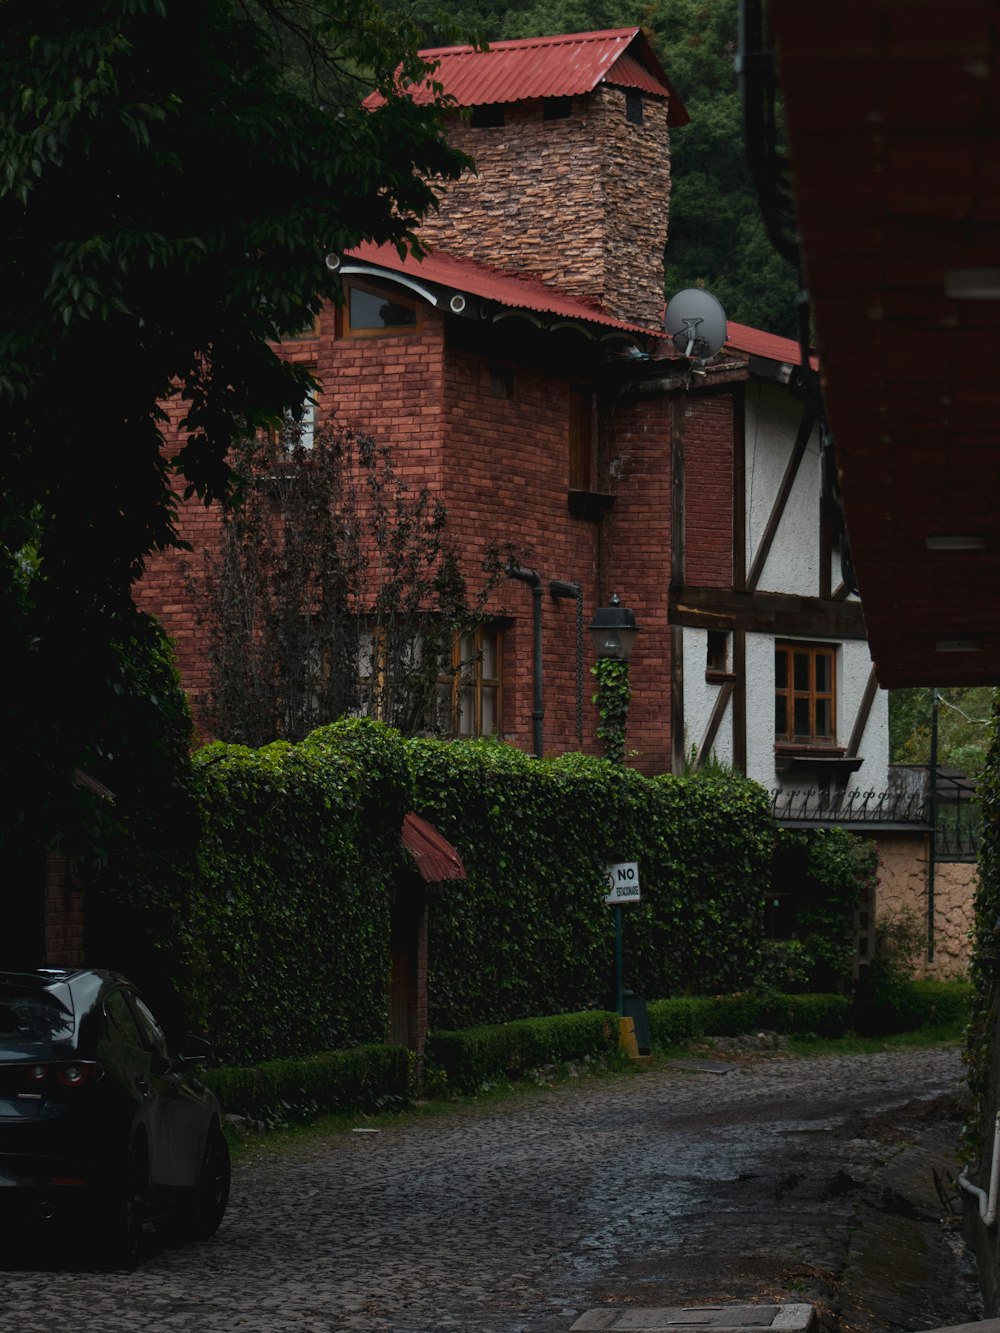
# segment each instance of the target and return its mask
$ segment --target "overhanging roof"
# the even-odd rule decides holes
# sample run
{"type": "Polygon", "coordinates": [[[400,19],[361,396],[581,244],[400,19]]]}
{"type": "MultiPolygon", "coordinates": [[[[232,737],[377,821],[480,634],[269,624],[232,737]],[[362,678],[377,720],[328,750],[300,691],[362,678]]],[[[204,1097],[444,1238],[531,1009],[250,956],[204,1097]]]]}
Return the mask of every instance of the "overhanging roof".
{"type": "Polygon", "coordinates": [[[415,860],[419,874],[425,882],[436,882],[450,880],[463,880],[467,878],[464,865],[458,852],[431,824],[414,813],[410,812],[405,815],[401,832],[402,842],[415,860]]]}
{"type": "Polygon", "coordinates": [[[365,243],[345,254],[341,269],[346,274],[365,270],[383,270],[386,275],[399,275],[425,289],[421,294],[434,303],[448,305],[448,301],[439,299],[452,291],[474,297],[497,308],[488,317],[495,319],[504,312],[526,311],[545,317],[550,325],[562,323],[576,324],[593,335],[612,330],[647,339],[655,335],[646,327],[617,319],[603,311],[596,303],[568,295],[536,278],[500,270],[425,247],[422,260],[409,255],[401,258],[393,245],[365,243]]]}
{"type": "Polygon", "coordinates": [[[959,300],[945,294],[947,272],[1000,267],[1000,12],[993,3],[868,0],[831,0],[820,7],[791,0],[771,0],[770,10],[785,101],[802,250],[824,372],[824,394],[835,443],[848,528],[878,680],[884,687],[1000,683],[1000,379],[994,369],[1000,346],[1000,301],[959,300]],[[981,550],[945,549],[953,538],[982,539],[981,550]]]}

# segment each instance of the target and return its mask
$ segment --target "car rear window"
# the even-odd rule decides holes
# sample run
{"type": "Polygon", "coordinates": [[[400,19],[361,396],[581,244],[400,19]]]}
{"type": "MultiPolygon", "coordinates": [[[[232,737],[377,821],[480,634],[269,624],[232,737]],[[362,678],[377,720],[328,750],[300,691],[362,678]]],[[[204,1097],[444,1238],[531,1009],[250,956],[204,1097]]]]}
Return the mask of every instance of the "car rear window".
{"type": "Polygon", "coordinates": [[[0,1037],[15,1037],[20,1041],[45,1043],[71,1036],[73,1029],[73,1015],[54,996],[44,993],[21,992],[9,987],[0,987],[0,1037]]]}

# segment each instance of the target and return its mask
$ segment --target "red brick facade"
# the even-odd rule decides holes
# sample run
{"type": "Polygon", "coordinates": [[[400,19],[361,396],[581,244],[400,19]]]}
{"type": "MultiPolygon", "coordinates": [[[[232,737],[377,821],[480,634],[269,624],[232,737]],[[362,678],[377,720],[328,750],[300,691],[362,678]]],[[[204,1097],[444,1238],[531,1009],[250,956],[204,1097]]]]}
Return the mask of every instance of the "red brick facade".
{"type": "Polygon", "coordinates": [[[77,883],[72,859],[57,852],[49,852],[45,858],[43,885],[43,960],[45,965],[56,967],[76,967],[84,964],[84,903],[83,894],[77,883]]]}
{"type": "MultiPolygon", "coordinates": [[[[732,403],[728,393],[681,395],[638,393],[633,368],[610,362],[575,334],[541,333],[517,319],[490,330],[426,307],[419,330],[385,338],[335,337],[332,312],[325,312],[320,337],[293,345],[291,355],[315,367],[323,383],[319,412],[343,426],[369,431],[389,447],[399,471],[439,492],[448,510],[448,532],[460,550],[471,588],[481,580],[480,563],[490,545],[512,543],[523,562],[542,577],[544,753],[577,749],[576,604],[548,592],[552,578],[582,585],[586,623],[613,591],[634,611],[641,630],[633,659],[628,744],[637,766],[650,773],[670,770],[670,637],[666,608],[671,566],[671,435],[677,413],[683,414],[686,439],[687,581],[716,587],[732,580],[732,403]],[[594,491],[615,496],[613,506],[602,521],[572,516],[569,508],[570,392],[582,383],[595,387],[594,491]]],[[[158,614],[177,645],[179,667],[199,719],[209,676],[195,608],[185,590],[185,567],[197,566],[216,529],[216,514],[194,503],[183,506],[181,531],[195,551],[152,558],[136,596],[141,606],[158,614]]],[[[532,590],[522,582],[504,581],[489,608],[504,623],[503,738],[527,750],[533,749],[532,590]]],[[[585,634],[583,694],[584,749],[596,752],[591,643],[585,634]]]]}
{"type": "MultiPolygon", "coordinates": [[[[398,472],[439,492],[472,589],[481,582],[480,560],[491,544],[510,544],[542,580],[544,754],[579,748],[576,601],[551,597],[550,579],[582,585],[586,623],[614,591],[634,612],[641,629],[632,665],[633,698],[627,741],[635,765],[650,773],[671,767],[671,639],[667,608],[672,569],[672,518],[688,504],[685,547],[688,582],[719,586],[732,582],[733,407],[729,393],[685,393],[684,380],[662,380],[671,365],[629,355],[621,334],[505,309],[483,320],[460,317],[417,298],[418,325],[387,336],[343,336],[332,308],[322,313],[318,336],[286,344],[282,353],[314,369],[322,384],[319,415],[370,433],[389,447],[398,472]],[[569,504],[571,433],[585,418],[592,402],[590,478],[574,515],[569,504]],[[685,473],[671,475],[672,442],[681,428],[686,438],[685,473]]],[[[503,106],[503,124],[488,128],[458,117],[450,134],[477,162],[478,172],[457,182],[421,230],[425,243],[492,268],[529,273],[563,292],[594,301],[608,315],[651,328],[661,328],[663,261],[669,203],[669,98],[598,83],[592,92],[552,107],[544,97],[503,106]]],[[[504,624],[501,735],[521,748],[533,749],[533,592],[524,582],[504,582],[489,609],[504,624]]],[[[137,595],[141,605],[159,614],[176,643],[180,668],[200,722],[208,682],[204,646],[182,575],[192,558],[170,555],[153,559],[137,595]]],[[[585,633],[582,693],[583,747],[597,752],[591,645],[585,633]]],[[[215,517],[196,505],[186,505],[181,533],[198,552],[213,535],[215,517]]],[[[376,266],[361,280],[395,300],[413,300],[412,290],[376,266]]]]}
{"type": "Polygon", "coordinates": [[[717,588],[731,587],[733,579],[733,393],[723,391],[688,400],[685,409],[685,527],[689,535],[685,556],[685,582],[695,586],[717,588]]]}

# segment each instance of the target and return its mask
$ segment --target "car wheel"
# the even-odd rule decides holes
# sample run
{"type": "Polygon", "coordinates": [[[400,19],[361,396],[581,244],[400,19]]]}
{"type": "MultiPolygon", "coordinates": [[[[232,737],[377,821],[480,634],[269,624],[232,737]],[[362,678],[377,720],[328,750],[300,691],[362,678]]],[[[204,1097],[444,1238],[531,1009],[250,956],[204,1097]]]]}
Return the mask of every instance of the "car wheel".
{"type": "Polygon", "coordinates": [[[132,1271],[139,1263],[145,1217],[148,1182],[148,1163],[144,1145],[136,1142],[130,1150],[125,1170],[117,1185],[107,1197],[104,1210],[105,1227],[99,1245],[104,1259],[108,1267],[132,1271]]]}
{"type": "Polygon", "coordinates": [[[216,1232],[223,1219],[229,1200],[231,1172],[229,1148],[226,1139],[218,1125],[214,1125],[209,1134],[187,1230],[191,1240],[207,1240],[216,1232]]]}

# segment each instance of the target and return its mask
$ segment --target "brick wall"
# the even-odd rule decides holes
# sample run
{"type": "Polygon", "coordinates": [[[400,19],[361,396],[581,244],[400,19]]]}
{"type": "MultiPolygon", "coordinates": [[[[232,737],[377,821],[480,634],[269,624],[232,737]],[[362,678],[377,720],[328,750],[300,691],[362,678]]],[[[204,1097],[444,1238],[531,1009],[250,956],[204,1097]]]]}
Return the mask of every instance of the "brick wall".
{"type": "MultiPolygon", "coordinates": [[[[287,343],[282,350],[289,359],[311,367],[322,382],[318,418],[322,423],[330,414],[339,426],[372,432],[378,441],[392,445],[392,463],[410,485],[440,488],[442,409],[443,343],[441,317],[438,311],[422,306],[419,332],[401,337],[345,339],[335,336],[335,311],[329,307],[322,312],[319,336],[287,343]]],[[[140,608],[157,615],[174,642],[177,664],[191,703],[199,738],[211,740],[206,717],[209,685],[205,630],[199,622],[199,609],[188,587],[192,576],[203,572],[205,551],[217,544],[219,529],[219,511],[192,501],[180,505],[179,532],[192,551],[170,551],[148,557],[144,577],[136,586],[135,599],[140,608]]],[[[176,449],[176,434],[168,441],[168,453],[176,449]]]]}
{"type": "MultiPolygon", "coordinates": [[[[582,584],[588,618],[595,604],[597,533],[594,525],[568,513],[570,378],[517,362],[510,366],[511,398],[491,394],[490,359],[454,348],[449,355],[445,391],[444,497],[449,513],[449,530],[458,541],[470,567],[476,567],[490,544],[512,542],[523,565],[536,569],[543,579],[542,620],[545,754],[576,748],[576,602],[571,599],[552,599],[547,587],[552,578],[582,584]]],[[[533,749],[533,590],[523,582],[505,581],[494,600],[493,610],[511,615],[516,622],[505,635],[504,676],[504,736],[522,748],[533,749]]],[[[597,717],[590,702],[592,679],[584,674],[584,735],[593,741],[597,717]]],[[[589,639],[585,644],[585,671],[590,659],[589,639]]]]}
{"type": "Polygon", "coordinates": [[[684,502],[685,524],[685,582],[692,586],[724,588],[733,586],[733,399],[731,392],[724,392],[688,396],[684,410],[685,470],[684,502]]]}
{"type": "MultiPolygon", "coordinates": [[[[427,484],[441,495],[448,510],[448,531],[460,550],[471,591],[483,586],[481,562],[490,544],[512,543],[522,560],[542,575],[544,753],[577,748],[576,602],[550,597],[551,578],[582,584],[586,624],[614,590],[642,626],[632,665],[633,698],[627,742],[635,766],[648,773],[670,771],[670,632],[667,615],[671,554],[671,424],[674,413],[685,413],[688,581],[717,587],[732,584],[732,404],[728,393],[640,398],[610,386],[598,396],[595,488],[617,496],[613,509],[601,524],[573,517],[568,509],[570,392],[573,383],[602,380],[595,345],[563,341],[513,320],[489,330],[426,308],[418,332],[385,338],[336,338],[330,312],[324,313],[321,337],[286,346],[286,353],[316,368],[323,382],[320,413],[332,412],[339,424],[369,431],[390,447],[397,467],[415,484],[427,484]]],[[[159,615],[177,644],[179,666],[198,718],[209,682],[204,639],[184,578],[184,567],[197,563],[217,532],[218,515],[196,503],[184,505],[180,530],[195,550],[152,557],[136,599],[159,615]]],[[[533,600],[529,585],[503,579],[488,610],[504,617],[503,736],[525,750],[533,749],[533,600]]],[[[585,635],[582,715],[585,751],[598,753],[589,634],[585,635]]]]}
{"type": "Polygon", "coordinates": [[[617,498],[603,529],[601,556],[601,601],[616,591],[623,605],[633,610],[640,630],[632,655],[630,677],[633,693],[626,739],[626,750],[636,752],[629,762],[647,773],[670,772],[671,762],[670,700],[671,650],[667,610],[671,555],[671,497],[670,426],[674,400],[667,398],[631,398],[614,399],[602,407],[602,475],[617,498]]]}
{"type": "Polygon", "coordinates": [[[67,967],[83,966],[84,961],[84,906],[82,890],[77,886],[72,859],[57,852],[49,852],[45,858],[43,882],[43,961],[46,966],[67,967]]]}
{"type": "Polygon", "coordinates": [[[431,245],[498,267],[528,272],[569,293],[592,298],[618,317],[660,328],[663,308],[663,251],[666,244],[670,188],[668,102],[644,95],[643,124],[626,121],[624,90],[602,84],[593,94],[572,99],[572,114],[565,119],[544,120],[541,100],[506,106],[504,127],[474,129],[467,120],[454,120],[448,137],[477,161],[477,169],[449,187],[439,213],[428,216],[419,233],[431,245]]]}

